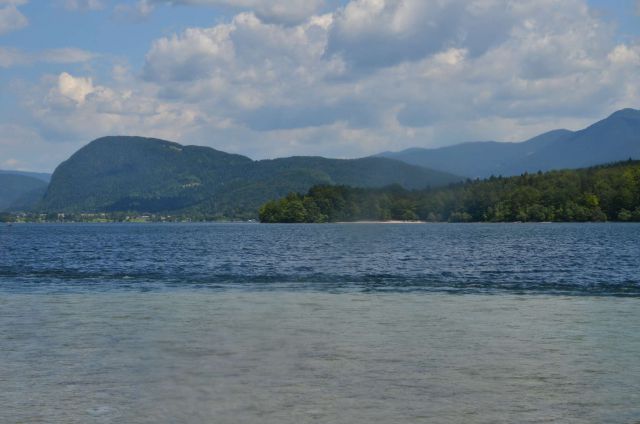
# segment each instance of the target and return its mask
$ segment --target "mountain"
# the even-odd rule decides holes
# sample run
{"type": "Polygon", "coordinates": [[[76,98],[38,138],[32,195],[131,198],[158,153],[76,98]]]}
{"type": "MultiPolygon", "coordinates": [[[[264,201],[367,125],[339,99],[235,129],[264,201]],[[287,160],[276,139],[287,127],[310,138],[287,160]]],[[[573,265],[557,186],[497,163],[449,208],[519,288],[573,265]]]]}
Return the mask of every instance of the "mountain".
{"type": "Polygon", "coordinates": [[[6,173],[0,173],[0,211],[7,210],[15,211],[18,210],[27,210],[34,206],[42,197],[46,189],[47,185],[44,181],[29,176],[6,173]]]}
{"type": "Polygon", "coordinates": [[[0,175],[6,174],[17,175],[32,177],[38,179],[47,183],[49,183],[49,182],[51,178],[51,174],[46,173],[30,172],[23,171],[5,170],[0,170],[0,175]]]}
{"type": "Polygon", "coordinates": [[[545,170],[567,168],[579,168],[628,159],[640,159],[640,110],[624,109],[613,114],[607,118],[556,142],[542,147],[527,157],[514,164],[510,169],[509,176],[523,171],[534,172],[538,170],[545,170]]]}
{"type": "Polygon", "coordinates": [[[91,142],[57,167],[39,209],[49,212],[111,212],[124,211],[147,212],[199,213],[211,217],[256,217],[258,207],[267,200],[285,195],[293,191],[305,191],[316,184],[345,184],[364,187],[384,186],[396,183],[408,188],[420,188],[445,185],[462,180],[457,176],[412,165],[386,158],[369,158],[344,160],[315,157],[295,157],[256,161],[240,155],[231,154],[201,146],[186,146],[163,140],[138,137],[104,137],[91,142]]]}
{"type": "Polygon", "coordinates": [[[573,134],[570,130],[556,130],[541,135],[521,143],[507,143],[492,141],[470,142],[434,149],[412,148],[398,152],[384,152],[379,156],[401,160],[410,164],[442,170],[473,178],[494,175],[506,175],[510,172],[514,162],[521,160],[552,143],[565,138],[573,134]]]}
{"type": "Polygon", "coordinates": [[[518,175],[525,172],[533,172],[557,169],[589,167],[594,165],[640,157],[640,110],[624,109],[580,131],[557,130],[548,132],[520,143],[481,142],[472,142],[434,149],[413,148],[398,152],[384,152],[378,156],[401,160],[407,163],[474,178],[495,175],[518,175]]]}

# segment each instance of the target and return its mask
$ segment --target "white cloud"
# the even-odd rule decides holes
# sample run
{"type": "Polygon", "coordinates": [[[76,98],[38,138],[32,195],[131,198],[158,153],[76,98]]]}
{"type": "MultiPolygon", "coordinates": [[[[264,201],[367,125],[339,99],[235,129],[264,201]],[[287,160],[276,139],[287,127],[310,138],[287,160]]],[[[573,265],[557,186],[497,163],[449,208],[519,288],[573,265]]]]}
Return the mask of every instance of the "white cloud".
{"type": "Polygon", "coordinates": [[[133,80],[130,72],[120,65],[113,68],[113,73],[120,81],[114,80],[110,87],[96,83],[92,77],[71,74],[67,72],[44,78],[41,84],[28,92],[23,99],[23,105],[32,114],[32,125],[46,142],[72,146],[76,149],[91,140],[109,134],[132,135],[142,135],[183,141],[186,130],[201,124],[209,128],[224,127],[224,122],[209,114],[205,114],[190,105],[158,101],[156,93],[156,89],[148,84],[133,80]]]}
{"type": "Polygon", "coordinates": [[[252,14],[240,14],[230,23],[208,28],[196,28],[156,41],[146,57],[145,76],[162,87],[160,93],[168,98],[200,102],[202,107],[223,110],[238,123],[260,131],[330,125],[343,121],[354,127],[377,126],[389,110],[396,110],[401,126],[424,127],[443,120],[476,117],[478,107],[487,113],[526,116],[583,113],[595,114],[593,100],[603,101],[607,91],[616,96],[616,84],[605,78],[609,70],[603,67],[615,47],[611,29],[595,17],[581,0],[550,0],[512,4],[501,1],[456,1],[432,3],[413,1],[356,0],[334,13],[291,27],[269,24],[252,14]],[[557,95],[563,87],[572,88],[572,95],[557,95]]]}
{"type": "Polygon", "coordinates": [[[28,25],[28,20],[16,7],[26,3],[26,0],[4,0],[0,2],[0,35],[20,29],[28,25]]]}
{"type": "Polygon", "coordinates": [[[140,21],[145,19],[150,16],[153,11],[155,7],[151,0],[139,0],[134,4],[119,4],[115,6],[114,11],[114,16],[118,19],[123,20],[134,21],[140,21]]]}
{"type": "Polygon", "coordinates": [[[609,61],[614,64],[619,65],[640,65],[640,49],[636,46],[628,46],[624,44],[620,44],[614,48],[608,56],[609,61]]]}
{"type": "MultiPolygon", "coordinates": [[[[311,16],[297,23],[280,23],[251,12],[241,12],[232,19],[208,28],[193,28],[155,40],[146,55],[142,70],[115,65],[111,77],[66,73],[48,78],[31,91],[24,103],[44,139],[76,141],[77,145],[106,134],[138,134],[166,138],[187,143],[203,144],[260,158],[294,154],[315,154],[349,157],[414,146],[436,146],[477,139],[520,140],[557,127],[577,128],[622,107],[640,106],[640,46],[617,41],[611,26],[593,14],[584,0],[464,0],[429,2],[414,0],[355,0],[331,13],[311,16]]],[[[0,66],[11,61],[12,51],[0,52],[0,66]]],[[[251,1],[233,3],[250,7],[251,1]]]]}
{"type": "Polygon", "coordinates": [[[0,68],[7,68],[22,65],[29,65],[35,63],[56,63],[60,64],[79,63],[87,62],[98,56],[94,53],[75,48],[64,48],[50,49],[35,53],[30,53],[19,50],[0,46],[0,68]]]}
{"type": "Polygon", "coordinates": [[[181,3],[196,3],[212,5],[220,5],[253,11],[261,20],[269,22],[292,23],[300,22],[310,17],[324,5],[324,0],[273,0],[269,1],[253,0],[182,0],[181,3]]]}
{"type": "Polygon", "coordinates": [[[194,28],[186,30],[183,34],[159,39],[154,42],[146,57],[145,75],[149,78],[157,81],[182,80],[195,80],[209,76],[216,71],[216,64],[233,61],[234,55],[233,44],[229,37],[233,25],[220,25],[213,28],[205,29],[194,28]]]}
{"type": "Polygon", "coordinates": [[[471,56],[477,56],[506,40],[518,19],[516,7],[505,1],[495,0],[470,1],[464,0],[454,0],[431,2],[420,0],[353,0],[335,14],[335,23],[331,29],[328,46],[328,52],[341,54],[347,62],[356,67],[371,69],[393,65],[409,60],[418,60],[450,48],[465,48],[471,56]]]}
{"type": "Polygon", "coordinates": [[[74,77],[64,71],[58,78],[57,92],[53,92],[64,97],[72,100],[80,104],[84,103],[86,96],[94,92],[95,91],[92,80],[91,78],[82,78],[74,77]]]}
{"type": "Polygon", "coordinates": [[[101,10],[105,8],[104,0],[64,0],[64,6],[67,10],[78,11],[90,11],[101,10]]]}
{"type": "Polygon", "coordinates": [[[124,4],[120,4],[116,6],[116,11],[122,14],[126,14],[130,17],[143,18],[148,16],[157,5],[197,6],[223,7],[253,12],[262,20],[271,22],[292,24],[300,22],[310,17],[324,5],[324,0],[271,0],[267,1],[261,0],[138,0],[135,6],[124,4]]]}
{"type": "Polygon", "coordinates": [[[36,56],[38,61],[50,63],[78,63],[87,62],[97,57],[96,54],[88,51],[76,48],[58,48],[54,49],[49,49],[42,52],[36,56]]]}

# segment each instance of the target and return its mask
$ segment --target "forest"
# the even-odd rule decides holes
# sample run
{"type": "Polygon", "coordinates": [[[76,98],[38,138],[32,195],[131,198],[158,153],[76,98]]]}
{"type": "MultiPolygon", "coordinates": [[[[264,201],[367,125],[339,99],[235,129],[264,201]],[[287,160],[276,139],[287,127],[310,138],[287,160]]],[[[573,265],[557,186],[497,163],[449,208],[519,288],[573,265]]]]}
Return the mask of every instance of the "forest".
{"type": "Polygon", "coordinates": [[[269,201],[260,208],[260,221],[266,223],[312,223],[360,221],[364,220],[383,221],[391,220],[445,222],[539,222],[640,221],[640,161],[628,161],[583,169],[528,173],[513,177],[494,176],[483,180],[469,180],[443,188],[419,190],[407,190],[397,185],[379,189],[321,185],[313,187],[305,194],[292,193],[281,199],[269,201]]]}

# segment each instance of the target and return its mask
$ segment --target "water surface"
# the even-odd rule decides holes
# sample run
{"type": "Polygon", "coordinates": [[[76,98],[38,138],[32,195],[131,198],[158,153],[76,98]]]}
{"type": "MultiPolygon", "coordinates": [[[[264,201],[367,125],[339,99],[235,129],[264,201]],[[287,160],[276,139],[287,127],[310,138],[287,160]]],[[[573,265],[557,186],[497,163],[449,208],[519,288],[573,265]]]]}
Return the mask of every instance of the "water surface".
{"type": "Polygon", "coordinates": [[[640,224],[460,224],[384,225],[369,224],[301,225],[217,224],[193,225],[89,224],[85,225],[18,225],[0,228],[0,291],[55,292],[106,290],[223,289],[266,290],[274,289],[336,291],[432,291],[462,293],[515,293],[640,296],[640,224]]]}
{"type": "Polygon", "coordinates": [[[456,423],[639,423],[640,419],[640,335],[639,226],[606,224],[488,225],[16,225],[0,229],[0,423],[456,423]]]}

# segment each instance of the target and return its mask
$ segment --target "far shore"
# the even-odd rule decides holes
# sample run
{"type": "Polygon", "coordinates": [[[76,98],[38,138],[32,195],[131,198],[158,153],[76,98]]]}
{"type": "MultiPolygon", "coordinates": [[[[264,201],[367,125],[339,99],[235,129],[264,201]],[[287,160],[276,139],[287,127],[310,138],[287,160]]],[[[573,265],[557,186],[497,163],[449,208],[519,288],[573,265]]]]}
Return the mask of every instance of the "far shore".
{"type": "Polygon", "coordinates": [[[361,221],[345,221],[333,222],[336,224],[424,224],[429,222],[427,221],[414,221],[392,220],[383,221],[367,220],[363,220],[361,221]]]}

